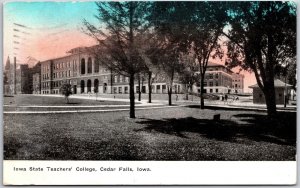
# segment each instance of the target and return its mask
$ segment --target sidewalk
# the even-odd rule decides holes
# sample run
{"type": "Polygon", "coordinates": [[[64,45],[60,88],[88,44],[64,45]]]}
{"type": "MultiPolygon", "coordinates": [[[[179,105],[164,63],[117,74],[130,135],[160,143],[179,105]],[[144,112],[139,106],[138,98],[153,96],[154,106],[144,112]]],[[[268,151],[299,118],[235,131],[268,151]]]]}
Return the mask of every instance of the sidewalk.
{"type": "MultiPolygon", "coordinates": [[[[266,111],[267,109],[266,105],[264,104],[254,104],[251,102],[247,102],[233,101],[235,102],[230,101],[226,102],[222,101],[213,101],[205,100],[205,106],[214,107],[226,108],[231,109],[239,109],[244,110],[242,109],[251,110],[266,111]]],[[[276,105],[278,111],[289,111],[296,112],[297,110],[297,106],[293,105],[287,105],[285,109],[284,106],[285,105],[276,105]]],[[[183,102],[200,105],[200,101],[180,101],[178,102],[183,102]]]]}
{"type": "MultiPolygon", "coordinates": [[[[144,100],[138,101],[136,97],[135,100],[136,103],[135,106],[153,106],[164,105],[163,101],[157,100],[152,100],[152,103],[148,103],[148,100],[144,100]]],[[[91,96],[85,95],[72,95],[68,98],[73,99],[83,99],[92,100],[96,100],[96,99],[95,95],[89,95],[91,96]]],[[[97,100],[106,101],[111,101],[128,102],[128,104],[130,101],[129,99],[113,98],[106,98],[99,96],[98,95],[97,100]]],[[[64,97],[61,95],[50,95],[52,94],[45,95],[43,94],[42,96],[51,97],[64,97]]],[[[41,95],[38,94],[34,96],[41,96],[41,95]]],[[[126,105],[120,105],[123,106],[130,106],[128,105],[130,104],[126,105]]],[[[119,106],[117,105],[110,105],[113,106],[119,106]]]]}
{"type": "MultiPolygon", "coordinates": [[[[228,101],[226,102],[218,100],[213,101],[211,100],[205,100],[205,106],[214,107],[226,108],[230,109],[253,110],[266,111],[267,109],[265,104],[253,104],[252,102],[234,101],[228,101]]],[[[136,103],[135,106],[156,106],[167,105],[169,101],[165,100],[152,100],[152,103],[148,103],[148,100],[143,99],[139,102],[136,97],[135,100],[136,103]]],[[[172,104],[177,104],[181,106],[186,106],[190,104],[198,104],[201,102],[198,100],[193,100],[195,101],[187,100],[189,101],[183,100],[172,100],[172,104]]],[[[130,102],[129,99],[121,98],[113,98],[113,95],[111,98],[98,96],[97,100],[110,101],[130,102]]],[[[280,111],[289,111],[296,112],[297,110],[297,106],[295,105],[289,105],[285,108],[284,109],[284,105],[277,105],[277,110],[280,111]]],[[[95,95],[71,95],[70,98],[79,99],[95,100],[96,99],[95,95]]],[[[44,95],[42,96],[57,97],[64,97],[61,95],[44,95]]],[[[41,95],[36,95],[39,96],[41,95]]]]}

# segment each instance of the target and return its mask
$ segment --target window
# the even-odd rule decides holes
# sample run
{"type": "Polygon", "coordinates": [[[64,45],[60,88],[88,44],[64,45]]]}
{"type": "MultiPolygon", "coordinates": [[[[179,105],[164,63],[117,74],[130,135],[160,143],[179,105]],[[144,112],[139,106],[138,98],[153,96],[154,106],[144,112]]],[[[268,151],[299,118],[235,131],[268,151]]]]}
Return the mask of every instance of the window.
{"type": "Polygon", "coordinates": [[[218,93],[218,89],[216,89],[216,93],[218,93]]]}
{"type": "Polygon", "coordinates": [[[213,82],[209,82],[209,86],[213,86],[213,82]]]}
{"type": "Polygon", "coordinates": [[[94,61],[94,72],[97,73],[99,72],[99,61],[94,61]]]}
{"type": "Polygon", "coordinates": [[[85,60],[83,57],[81,60],[81,74],[85,74],[85,60]]]}
{"type": "Polygon", "coordinates": [[[129,82],[129,78],[127,77],[125,77],[125,82],[129,82]]]}
{"type": "Polygon", "coordinates": [[[71,75],[71,71],[69,69],[69,78],[71,75]]]}
{"type": "Polygon", "coordinates": [[[139,86],[136,86],[136,93],[139,93],[139,86]]]}
{"type": "Polygon", "coordinates": [[[166,89],[166,85],[162,85],[162,89],[166,89]]]}
{"type": "Polygon", "coordinates": [[[121,74],[120,76],[120,78],[119,82],[122,83],[123,78],[121,74]]]}
{"type": "Polygon", "coordinates": [[[146,93],[146,86],[142,86],[142,93],[146,93]]]}
{"type": "Polygon", "coordinates": [[[213,89],[210,89],[210,93],[213,93],[213,89]]]}
{"type": "Polygon", "coordinates": [[[218,82],[215,82],[215,86],[218,86],[218,82]]]}
{"type": "Polygon", "coordinates": [[[128,86],[124,87],[124,93],[127,94],[128,92],[128,87],[126,87],[128,86]]]}
{"type": "Polygon", "coordinates": [[[213,74],[209,74],[209,79],[213,79],[213,74]]]}
{"type": "Polygon", "coordinates": [[[88,68],[87,73],[92,73],[92,60],[90,56],[88,59],[88,68]]]}
{"type": "Polygon", "coordinates": [[[122,87],[117,88],[119,89],[119,92],[121,95],[122,91],[122,87]]]}
{"type": "MultiPolygon", "coordinates": [[[[207,86],[207,82],[204,81],[204,86],[207,86]]],[[[200,85],[199,84],[199,86],[200,86],[200,85]]]]}
{"type": "Polygon", "coordinates": [[[114,76],[114,83],[115,83],[119,82],[117,80],[117,76],[114,76]]]}
{"type": "Polygon", "coordinates": [[[156,88],[158,91],[160,89],[160,85],[157,85],[156,88]]]}
{"type": "Polygon", "coordinates": [[[219,75],[217,74],[215,74],[215,78],[218,79],[219,75]]]}
{"type": "Polygon", "coordinates": [[[114,93],[117,93],[117,87],[114,87],[114,93]]]}

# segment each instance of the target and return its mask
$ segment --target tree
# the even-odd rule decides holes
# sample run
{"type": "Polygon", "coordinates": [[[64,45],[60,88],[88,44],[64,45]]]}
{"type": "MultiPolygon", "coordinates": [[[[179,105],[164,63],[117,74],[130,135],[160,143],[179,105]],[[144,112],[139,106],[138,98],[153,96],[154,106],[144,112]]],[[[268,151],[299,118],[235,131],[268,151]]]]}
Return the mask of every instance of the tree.
{"type": "Polygon", "coordinates": [[[198,82],[199,78],[199,74],[197,74],[198,67],[197,63],[196,63],[194,58],[189,56],[190,55],[187,55],[183,57],[183,62],[184,62],[183,66],[184,66],[183,70],[180,71],[180,80],[184,85],[185,83],[186,93],[186,100],[188,100],[188,97],[189,93],[192,93],[193,85],[198,82]]]}
{"type": "Polygon", "coordinates": [[[196,2],[194,6],[194,11],[193,11],[188,25],[187,30],[192,32],[191,33],[188,38],[191,43],[191,50],[194,54],[195,60],[199,66],[200,88],[200,105],[201,109],[204,109],[204,88],[205,76],[209,60],[212,58],[223,58],[223,50],[220,44],[220,38],[223,30],[226,24],[226,8],[222,2],[196,2]]]}
{"type": "Polygon", "coordinates": [[[264,94],[266,102],[268,115],[271,118],[276,118],[276,100],[274,84],[275,69],[277,65],[284,63],[286,59],[294,58],[296,54],[296,6],[291,2],[269,1],[271,2],[258,1],[253,2],[240,2],[228,3],[230,4],[228,12],[229,24],[229,31],[223,34],[228,37],[228,64],[232,67],[239,66],[246,70],[254,72],[256,79],[258,85],[264,94]]]}
{"type": "Polygon", "coordinates": [[[153,17],[155,25],[160,34],[163,35],[168,36],[168,41],[176,46],[181,53],[186,54],[193,53],[195,61],[197,62],[199,66],[200,84],[201,108],[204,108],[204,81],[207,65],[210,58],[222,57],[223,53],[222,49],[219,43],[219,40],[226,23],[226,7],[224,3],[218,2],[158,2],[154,11],[153,17]]]}
{"type": "Polygon", "coordinates": [[[69,97],[72,93],[72,88],[71,84],[70,84],[67,82],[65,80],[60,89],[60,93],[64,96],[66,101],[68,102],[66,103],[69,103],[69,99],[68,99],[69,97]]]}
{"type": "Polygon", "coordinates": [[[147,13],[150,3],[146,2],[129,1],[127,2],[96,2],[98,9],[98,14],[96,17],[99,21],[99,27],[97,27],[84,20],[84,32],[95,39],[100,44],[96,47],[94,47],[95,56],[102,64],[119,74],[129,77],[130,109],[130,118],[135,118],[135,107],[134,84],[135,75],[141,71],[144,68],[142,59],[138,49],[139,47],[137,44],[142,42],[136,40],[138,35],[141,35],[148,30],[148,22],[146,21],[147,13]]]}

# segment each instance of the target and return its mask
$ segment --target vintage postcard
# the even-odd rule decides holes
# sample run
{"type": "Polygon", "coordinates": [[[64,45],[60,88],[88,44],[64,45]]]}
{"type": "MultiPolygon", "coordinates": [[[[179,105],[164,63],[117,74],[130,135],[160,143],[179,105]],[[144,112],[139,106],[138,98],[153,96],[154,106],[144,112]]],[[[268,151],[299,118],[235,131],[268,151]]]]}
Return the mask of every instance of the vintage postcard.
{"type": "Polygon", "coordinates": [[[36,1],[7,1],[3,6],[3,132],[4,142],[3,185],[295,185],[297,179],[296,144],[297,88],[296,35],[297,3],[292,1],[82,1],[36,1]]]}

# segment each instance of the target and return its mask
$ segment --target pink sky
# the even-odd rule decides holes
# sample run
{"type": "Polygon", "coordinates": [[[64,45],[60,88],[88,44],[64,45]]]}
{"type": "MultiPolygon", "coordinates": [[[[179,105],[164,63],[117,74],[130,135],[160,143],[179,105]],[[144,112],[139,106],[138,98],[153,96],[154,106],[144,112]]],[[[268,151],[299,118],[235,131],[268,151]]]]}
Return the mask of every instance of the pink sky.
{"type": "MultiPolygon", "coordinates": [[[[16,3],[6,4],[4,8],[4,26],[3,30],[4,34],[4,51],[3,62],[5,63],[9,55],[12,62],[13,56],[17,56],[18,62],[20,64],[26,63],[29,56],[41,61],[66,55],[66,52],[73,48],[81,46],[90,46],[96,44],[94,40],[89,37],[81,31],[82,21],[85,18],[89,18],[89,20],[93,22],[95,11],[94,3],[74,3],[70,2],[66,3],[55,3],[51,2],[47,3],[42,3],[42,2],[34,4],[29,3],[15,2],[16,3]],[[26,27],[15,25],[14,23],[25,25],[26,27]],[[93,10],[83,12],[84,9],[93,10]],[[56,10],[55,15],[53,15],[53,10],[56,10]]],[[[245,75],[245,84],[244,91],[247,92],[253,91],[247,87],[256,83],[254,75],[244,71],[240,73],[245,75]]],[[[225,58],[221,60],[217,59],[211,60],[217,63],[224,64],[225,58]]]]}

